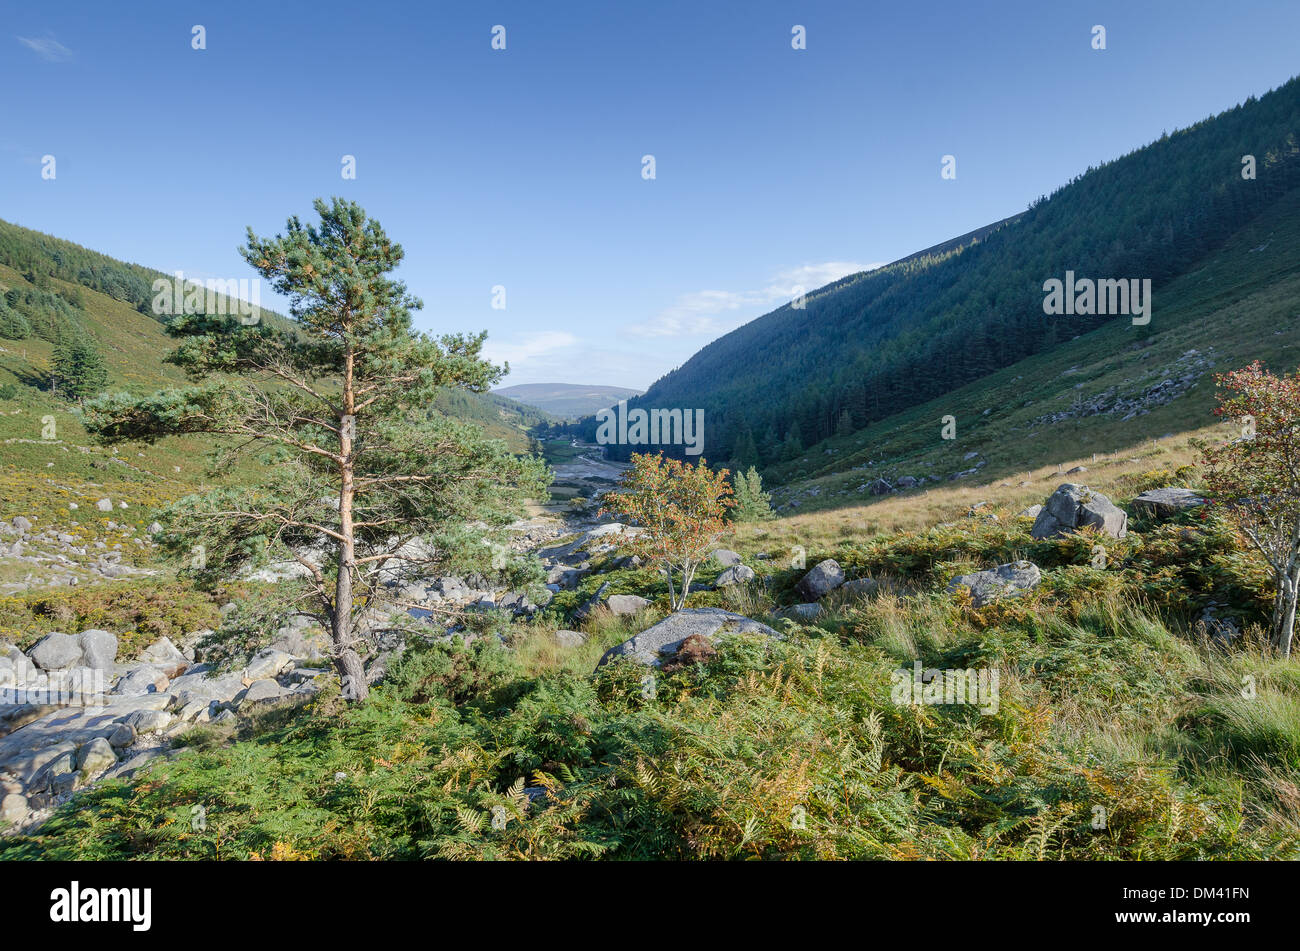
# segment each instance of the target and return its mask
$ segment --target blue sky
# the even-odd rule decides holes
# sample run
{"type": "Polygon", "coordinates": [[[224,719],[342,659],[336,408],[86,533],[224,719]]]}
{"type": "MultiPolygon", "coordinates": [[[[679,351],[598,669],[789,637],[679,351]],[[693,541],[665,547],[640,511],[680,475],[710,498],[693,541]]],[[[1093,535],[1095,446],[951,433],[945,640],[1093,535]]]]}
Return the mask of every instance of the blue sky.
{"type": "Polygon", "coordinates": [[[813,287],[862,267],[892,260],[1019,211],[1077,173],[1273,87],[1299,72],[1300,3],[1205,0],[1154,2],[769,2],[543,3],[167,2],[33,4],[4,1],[0,13],[0,88],[5,89],[0,140],[0,217],[142,264],[199,278],[253,277],[236,252],[247,226],[272,234],[290,214],[309,215],[314,196],[343,195],[362,203],[408,252],[400,274],[425,304],[416,321],[431,332],[488,329],[490,355],[513,365],[506,383],[553,382],[645,386],[719,335],[786,302],[796,284],[813,287]],[[1091,49],[1092,26],[1106,26],[1106,51],[1091,49]],[[939,176],[944,154],[956,156],[956,180],[939,176]],[[57,178],[42,180],[41,157],[56,157],[57,178]],[[341,179],[341,159],[356,156],[356,180],[341,179]],[[806,27],[807,49],[790,48],[795,24],[806,27]],[[206,27],[206,50],[190,48],[195,24],[206,27]],[[490,48],[496,24],[506,27],[506,50],[490,48]],[[655,155],[656,179],[641,177],[645,154],[655,155]],[[505,287],[505,310],[491,307],[496,285],[505,287]]]}

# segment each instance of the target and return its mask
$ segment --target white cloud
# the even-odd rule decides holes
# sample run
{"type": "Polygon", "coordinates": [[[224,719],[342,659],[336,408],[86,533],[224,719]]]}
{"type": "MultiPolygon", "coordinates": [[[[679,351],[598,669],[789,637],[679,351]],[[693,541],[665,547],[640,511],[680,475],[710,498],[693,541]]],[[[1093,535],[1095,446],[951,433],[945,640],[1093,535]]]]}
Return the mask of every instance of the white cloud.
{"type": "Polygon", "coordinates": [[[758,314],[793,298],[800,292],[810,292],[847,275],[882,266],[882,263],[864,264],[856,262],[836,261],[802,266],[778,273],[763,289],[739,292],[707,290],[682,295],[674,304],[644,322],[628,326],[625,332],[633,336],[649,338],[678,336],[721,335],[747,322],[758,314]]]}
{"type": "Polygon", "coordinates": [[[512,368],[523,367],[575,345],[579,340],[574,334],[564,331],[542,331],[517,334],[508,342],[494,340],[490,337],[485,343],[483,351],[486,358],[496,364],[508,361],[512,368]]]}
{"type": "Polygon", "coordinates": [[[51,62],[58,62],[70,59],[73,55],[72,51],[52,37],[48,36],[41,38],[16,37],[19,42],[33,51],[44,60],[51,62]]]}

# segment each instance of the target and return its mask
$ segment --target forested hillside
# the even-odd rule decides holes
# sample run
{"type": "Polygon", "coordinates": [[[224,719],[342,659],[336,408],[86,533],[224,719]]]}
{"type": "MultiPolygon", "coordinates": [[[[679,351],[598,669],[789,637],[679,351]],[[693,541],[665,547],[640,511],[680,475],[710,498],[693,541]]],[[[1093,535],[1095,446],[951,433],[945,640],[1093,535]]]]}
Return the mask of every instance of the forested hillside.
{"type": "MultiPolygon", "coordinates": [[[[805,310],[787,305],[717,340],[657,382],[632,406],[704,408],[709,426],[706,451],[710,458],[769,465],[797,458],[806,448],[836,434],[843,436],[1057,346],[1113,320],[1115,316],[1045,316],[1043,283],[1071,271],[1089,278],[1150,278],[1155,292],[1152,322],[1126,330],[1137,341],[1161,333],[1160,290],[1224,244],[1228,237],[1300,185],[1300,81],[1294,79],[1280,88],[1084,173],[1016,217],[884,267],[845,278],[808,295],[805,310]],[[1254,177],[1249,177],[1246,156],[1253,156],[1254,177]]],[[[628,456],[636,446],[612,446],[611,456],[628,456]]],[[[593,419],[581,427],[588,437],[595,436],[593,419]]]]}

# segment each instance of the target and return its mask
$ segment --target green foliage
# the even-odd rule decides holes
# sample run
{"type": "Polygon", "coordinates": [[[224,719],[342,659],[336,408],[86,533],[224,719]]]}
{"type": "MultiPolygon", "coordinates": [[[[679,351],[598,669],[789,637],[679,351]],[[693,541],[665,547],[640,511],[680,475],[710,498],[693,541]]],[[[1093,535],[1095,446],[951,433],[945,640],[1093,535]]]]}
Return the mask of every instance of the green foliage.
{"type": "MultiPolygon", "coordinates": [[[[1082,174],[1023,212],[883,267],[846,277],[806,295],[804,308],[786,305],[719,338],[629,403],[633,407],[702,407],[711,424],[710,439],[731,447],[743,430],[792,432],[776,455],[758,459],[773,482],[778,477],[770,467],[852,425],[858,428],[937,398],[1034,355],[1049,352],[1114,321],[1113,315],[1044,319],[1042,282],[1071,270],[1082,278],[1149,276],[1158,295],[1178,275],[1191,273],[1235,231],[1284,200],[1300,183],[1300,154],[1295,131],[1300,124],[1300,78],[1275,90],[1082,174]],[[1257,182],[1241,179],[1242,141],[1249,141],[1261,164],[1257,182]]],[[[1147,330],[1153,337],[1166,327],[1167,297],[1162,296],[1162,317],[1147,330]]]]}
{"type": "Polygon", "coordinates": [[[731,514],[735,522],[753,522],[765,520],[772,516],[771,497],[763,491],[761,476],[752,465],[745,473],[737,472],[734,478],[734,507],[731,514]]]}
{"type": "MultiPolygon", "coordinates": [[[[1215,796],[1220,780],[1182,738],[1195,684],[1206,712],[1232,704],[1212,664],[1137,607],[1097,600],[1028,621],[1009,617],[981,631],[956,617],[944,640],[920,651],[926,664],[992,664],[1003,672],[1000,706],[986,715],[964,706],[900,706],[891,699],[891,675],[901,663],[876,632],[891,603],[878,601],[854,609],[847,638],[810,637],[796,627],[783,642],[752,635],[726,641],[714,662],[660,675],[654,697],[643,691],[644,668],[620,660],[590,678],[563,671],[530,675],[495,639],[410,646],[365,706],[341,706],[328,694],[286,719],[244,720],[233,746],[213,731],[186,736],[183,755],[155,763],[130,783],[110,782],[81,793],[36,834],[0,840],[0,859],[160,858],[231,859],[841,858],[1186,859],[1267,857],[1293,853],[1300,842],[1282,813],[1245,809],[1237,796],[1215,796]],[[1149,745],[1127,752],[1110,743],[1112,724],[1139,723],[1149,745]],[[188,820],[195,804],[205,810],[206,829],[196,830],[188,820]],[[1096,806],[1106,810],[1106,828],[1093,828],[1096,806]]],[[[1230,734],[1283,758],[1248,781],[1261,785],[1294,765],[1294,717],[1273,700],[1230,734]]],[[[1292,696],[1296,684],[1260,674],[1269,697],[1292,696]]],[[[1218,714],[1194,713],[1199,730],[1218,714]]]]}
{"type": "Polygon", "coordinates": [[[93,340],[82,334],[59,346],[55,352],[51,375],[54,388],[67,398],[80,401],[99,395],[107,382],[107,375],[102,356],[93,340]]]}

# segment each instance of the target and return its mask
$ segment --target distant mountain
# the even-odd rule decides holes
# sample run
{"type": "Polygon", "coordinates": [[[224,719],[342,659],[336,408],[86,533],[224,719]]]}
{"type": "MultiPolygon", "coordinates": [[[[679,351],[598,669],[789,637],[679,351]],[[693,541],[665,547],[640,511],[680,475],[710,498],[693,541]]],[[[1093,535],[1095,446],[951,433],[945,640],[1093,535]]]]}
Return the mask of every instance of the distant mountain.
{"type": "Polygon", "coordinates": [[[595,386],[554,383],[550,384],[522,384],[500,388],[492,392],[524,404],[536,407],[556,416],[575,418],[591,415],[602,409],[615,405],[619,400],[628,399],[641,395],[640,390],[611,386],[595,386]]]}
{"type": "MultiPolygon", "coordinates": [[[[1186,281],[1258,217],[1279,208],[1300,185],[1300,78],[1281,87],[1082,174],[1019,214],[872,271],[851,275],[808,294],[803,308],[788,304],[715,340],[632,402],[633,408],[702,409],[708,421],[707,454],[711,462],[754,463],[798,479],[798,461],[813,446],[877,425],[1038,355],[1050,354],[1104,327],[1124,327],[1122,346],[1151,340],[1174,328],[1167,289],[1183,278],[1182,288],[1199,287],[1200,302],[1216,304],[1202,319],[1234,304],[1217,298],[1215,285],[1186,281]],[[1053,317],[1045,310],[1045,281],[1069,282],[1071,274],[1085,280],[1149,280],[1155,303],[1149,322],[1142,324],[1081,307],[1053,317]]],[[[952,405],[947,411],[967,420],[1000,410],[1000,405],[952,405]]],[[[1244,281],[1272,260],[1259,252],[1239,259],[1249,272],[1235,277],[1244,281]]],[[[610,446],[611,456],[622,459],[638,446],[610,446]]],[[[574,430],[591,438],[596,422],[588,418],[574,430]]],[[[1194,295],[1183,294],[1184,314],[1198,309],[1194,295]]]]}

